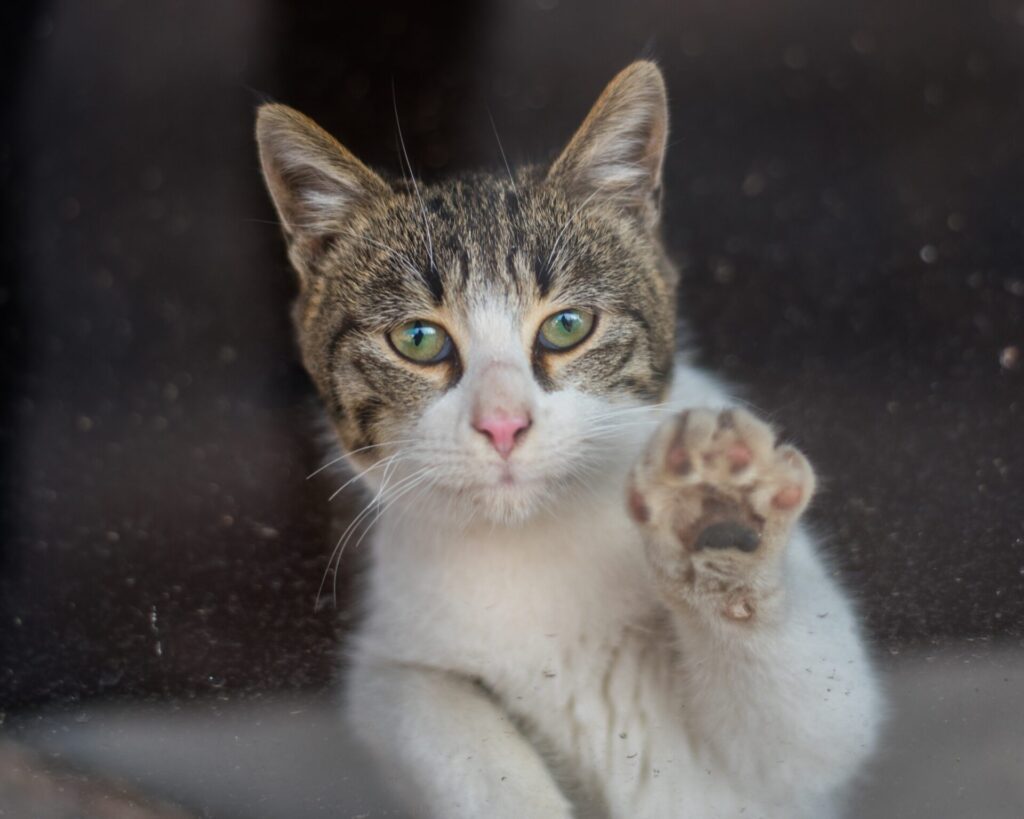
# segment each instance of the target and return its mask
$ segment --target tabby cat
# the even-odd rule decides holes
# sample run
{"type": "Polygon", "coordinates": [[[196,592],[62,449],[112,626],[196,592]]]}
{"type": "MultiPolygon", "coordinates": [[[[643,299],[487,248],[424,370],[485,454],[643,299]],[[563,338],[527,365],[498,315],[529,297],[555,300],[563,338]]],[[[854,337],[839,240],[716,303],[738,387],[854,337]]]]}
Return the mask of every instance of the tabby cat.
{"type": "Polygon", "coordinates": [[[827,817],[839,814],[842,793],[873,748],[883,706],[855,616],[800,520],[816,485],[806,458],[733,400],[721,385],[676,355],[676,274],[660,239],[661,178],[668,130],[665,84],[655,64],[638,61],[614,78],[554,164],[510,173],[467,175],[433,186],[377,175],[308,118],[280,104],[260,108],[256,133],[264,172],[302,288],[294,312],[303,359],[326,406],[343,453],[375,500],[365,620],[353,638],[346,704],[348,721],[416,817],[827,817]]]}

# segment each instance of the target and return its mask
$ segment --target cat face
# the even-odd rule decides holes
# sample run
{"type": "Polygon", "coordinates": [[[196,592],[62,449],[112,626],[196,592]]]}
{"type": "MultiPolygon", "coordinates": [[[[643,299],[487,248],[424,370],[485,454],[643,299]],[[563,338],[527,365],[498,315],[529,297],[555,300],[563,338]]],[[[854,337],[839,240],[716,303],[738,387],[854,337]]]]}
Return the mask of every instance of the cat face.
{"type": "Polygon", "coordinates": [[[294,311],[304,361],[327,406],[344,449],[374,483],[387,484],[393,495],[441,500],[463,517],[468,509],[494,521],[522,520],[564,493],[598,481],[614,464],[620,440],[639,427],[627,409],[657,402],[668,387],[674,342],[674,274],[656,237],[661,168],[666,134],[666,106],[661,73],[650,63],[636,63],[614,79],[565,151],[549,169],[527,168],[514,175],[469,175],[435,186],[383,181],[304,116],[282,106],[266,106],[260,110],[257,132],[265,176],[284,226],[290,257],[303,285],[294,311]]]}

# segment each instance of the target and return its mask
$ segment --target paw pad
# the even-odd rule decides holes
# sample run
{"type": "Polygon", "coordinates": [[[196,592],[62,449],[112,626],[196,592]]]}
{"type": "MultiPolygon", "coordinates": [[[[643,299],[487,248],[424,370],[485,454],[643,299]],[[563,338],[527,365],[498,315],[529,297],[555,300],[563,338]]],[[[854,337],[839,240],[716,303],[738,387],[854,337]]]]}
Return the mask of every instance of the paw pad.
{"type": "Polygon", "coordinates": [[[631,517],[637,522],[642,524],[648,522],[650,517],[650,513],[641,493],[634,488],[630,490],[628,498],[628,506],[631,517]]]}
{"type": "Polygon", "coordinates": [[[776,493],[772,499],[772,505],[779,510],[787,510],[796,507],[802,499],[803,495],[802,489],[798,486],[791,485],[785,487],[776,493]]]}
{"type": "Polygon", "coordinates": [[[634,469],[627,500],[630,516],[643,525],[651,564],[679,593],[704,595],[716,599],[715,608],[726,618],[738,621],[754,619],[774,576],[792,527],[814,493],[814,472],[802,454],[790,445],[779,445],[770,426],[741,409],[723,412],[693,409],[667,420],[652,437],[647,452],[634,469]]]}
{"type": "Polygon", "coordinates": [[[753,459],[753,454],[749,447],[742,443],[737,443],[730,446],[726,452],[726,456],[731,468],[734,472],[739,471],[749,466],[753,459]]]}
{"type": "Polygon", "coordinates": [[[737,522],[731,521],[723,521],[706,527],[697,537],[693,548],[697,550],[710,549],[737,549],[743,552],[754,552],[760,544],[760,534],[752,529],[737,522]]]}

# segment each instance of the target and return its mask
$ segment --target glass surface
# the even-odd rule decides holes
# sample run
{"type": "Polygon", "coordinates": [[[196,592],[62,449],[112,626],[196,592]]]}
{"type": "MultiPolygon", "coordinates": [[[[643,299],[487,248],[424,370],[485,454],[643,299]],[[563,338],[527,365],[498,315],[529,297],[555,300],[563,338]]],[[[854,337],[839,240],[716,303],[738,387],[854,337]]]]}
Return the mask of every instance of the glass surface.
{"type": "Polygon", "coordinates": [[[476,167],[503,168],[492,119],[511,163],[546,159],[566,140],[608,79],[640,53],[657,57],[668,79],[673,126],[665,182],[665,241],[685,274],[679,302],[699,361],[744,389],[813,460],[825,486],[810,512],[838,574],[857,599],[893,705],[881,752],[851,796],[851,817],[1024,817],[1024,7],[1012,2],[848,4],[835,2],[599,3],[536,2],[366,3],[50,2],[3,11],[3,282],[0,286],[2,484],[0,530],[0,813],[30,816],[153,816],[397,816],[337,716],[340,646],[354,615],[358,549],[324,582],[329,550],[362,502],[317,468],[322,456],[315,395],[297,357],[288,309],[296,290],[251,139],[255,105],[272,98],[306,111],[368,163],[398,173],[392,86],[412,163],[425,179],[476,167]]]}

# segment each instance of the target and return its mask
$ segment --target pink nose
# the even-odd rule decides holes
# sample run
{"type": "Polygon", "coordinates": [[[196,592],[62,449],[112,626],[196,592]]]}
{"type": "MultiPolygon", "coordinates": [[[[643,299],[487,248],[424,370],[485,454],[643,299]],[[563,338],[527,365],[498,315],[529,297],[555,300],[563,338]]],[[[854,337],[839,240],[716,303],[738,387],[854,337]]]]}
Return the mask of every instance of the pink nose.
{"type": "Polygon", "coordinates": [[[508,458],[520,437],[531,424],[530,416],[523,415],[515,415],[493,414],[474,421],[474,428],[489,438],[493,446],[504,460],[508,458]]]}

